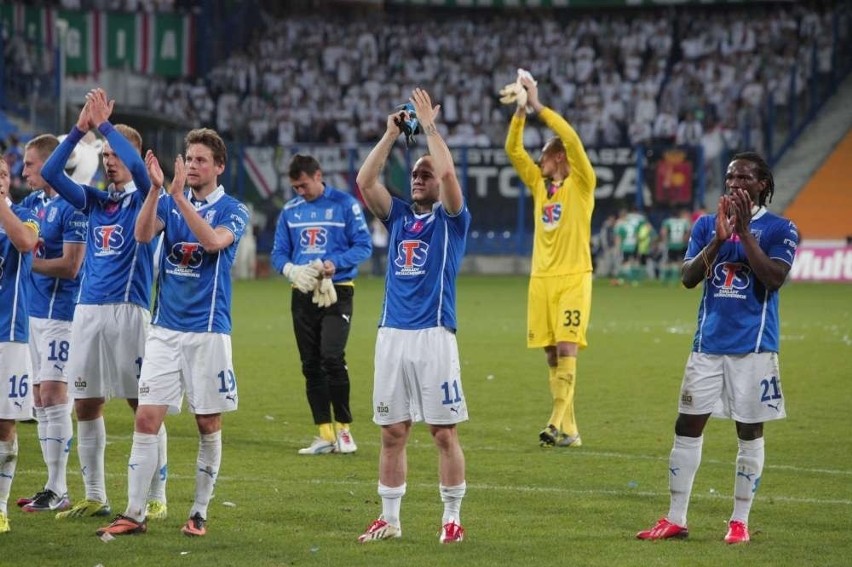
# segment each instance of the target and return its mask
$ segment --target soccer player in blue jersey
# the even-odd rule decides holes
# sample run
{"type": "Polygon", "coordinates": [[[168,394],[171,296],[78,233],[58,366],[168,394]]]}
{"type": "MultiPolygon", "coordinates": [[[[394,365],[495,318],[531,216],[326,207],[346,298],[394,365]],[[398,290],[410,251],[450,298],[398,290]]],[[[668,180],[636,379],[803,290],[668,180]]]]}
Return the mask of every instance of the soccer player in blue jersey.
{"type": "Polygon", "coordinates": [[[734,506],[724,541],[730,544],[749,542],[748,519],[754,496],[760,483],[764,462],[763,423],[786,417],[778,358],[780,334],[779,309],[779,291],[791,269],[799,238],[797,228],[791,221],[768,211],[766,207],[774,192],[773,174],[765,160],[753,151],[734,155],[726,172],[726,194],[720,198],[716,214],[702,216],[693,227],[682,269],[682,282],[689,289],[703,282],[703,291],[698,313],[698,325],[682,381],[673,448],[669,458],[669,486],[671,495],[669,512],[650,529],[637,533],[638,539],[651,540],[688,537],[687,509],[693,483],[701,458],[704,427],[711,415],[734,419],[738,441],[734,488],[734,506]]]}
{"type": "Polygon", "coordinates": [[[249,213],[245,205],[227,194],[217,180],[224,170],[227,157],[225,144],[214,130],[196,129],[187,134],[185,163],[179,155],[175,163],[175,175],[168,194],[158,199],[155,189],[163,184],[163,172],[151,151],[145,156],[149,172],[154,183],[136,224],[135,237],[140,242],[152,242],[159,232],[164,234],[155,307],[139,383],[139,404],[128,470],[128,506],[110,525],[97,530],[98,534],[124,535],[146,533],[146,494],[157,467],[157,434],[167,413],[179,413],[185,392],[190,412],[194,414],[200,438],[196,466],[196,489],[188,520],[181,529],[186,536],[205,536],[208,507],[218,475],[222,453],[222,413],[236,410],[238,405],[237,383],[232,361],[231,332],[231,270],[240,238],[249,224],[249,213]]]}
{"type": "Polygon", "coordinates": [[[69,507],[66,469],[73,433],[65,368],[69,356],[71,325],[80,280],[78,275],[84,258],[87,224],[86,217],[58,195],[43,179],[41,172],[44,163],[60,142],[54,135],[44,134],[31,139],[25,146],[23,177],[33,192],[21,203],[35,212],[40,224],[40,237],[32,263],[31,289],[29,298],[30,352],[33,369],[32,380],[39,439],[48,474],[47,483],[35,496],[18,500],[18,504],[26,512],[61,511],[69,507]]]}
{"type": "MultiPolygon", "coordinates": [[[[42,177],[71,205],[87,214],[89,219],[87,244],[78,301],[71,328],[71,349],[66,371],[78,421],[78,454],[86,492],[85,499],[77,501],[72,508],[56,515],[58,519],[112,515],[106,492],[104,462],[106,435],[103,414],[104,403],[111,398],[124,398],[135,411],[138,395],[138,379],[150,317],[149,307],[152,283],[152,257],[155,245],[136,242],[133,235],[137,217],[150,187],[150,180],[140,154],[142,141],[138,131],[124,125],[113,126],[109,121],[113,105],[101,88],[89,93],[76,124],[43,166],[42,177]],[[77,144],[90,128],[96,128],[107,138],[102,155],[107,178],[111,182],[107,191],[76,183],[64,173],[64,166],[77,144]]],[[[153,519],[164,519],[167,513],[165,489],[167,471],[166,456],[166,433],[164,427],[159,433],[160,474],[152,482],[149,498],[149,516],[153,519]]]]}
{"type": "Polygon", "coordinates": [[[289,163],[289,178],[297,196],[286,203],[278,219],[271,259],[276,271],[288,277],[293,284],[291,307],[294,331],[306,384],[306,393],[314,422],[319,428],[319,434],[310,446],[299,450],[299,454],[312,455],[355,452],[357,448],[351,433],[350,383],[345,354],[353,314],[354,282],[359,264],[369,258],[372,250],[371,239],[360,205],[351,195],[324,183],[320,164],[313,156],[296,154],[289,163]],[[323,287],[318,277],[331,282],[323,282],[337,300],[329,303],[322,301],[323,287]],[[332,424],[332,409],[336,426],[332,424]]]}
{"type": "Polygon", "coordinates": [[[29,334],[28,309],[29,279],[32,260],[32,251],[38,243],[39,231],[38,219],[31,210],[13,204],[9,197],[11,178],[8,163],[0,158],[0,534],[10,532],[7,505],[13,479],[16,471],[18,450],[16,427],[17,421],[30,419],[32,414],[31,367],[27,343],[29,334]]]}
{"type": "Polygon", "coordinates": [[[381,444],[378,493],[382,500],[382,513],[357,540],[362,543],[401,537],[400,504],[406,489],[406,447],[413,421],[426,421],[439,453],[439,490],[444,509],[439,541],[443,543],[461,542],[464,536],[460,518],[461,501],[466,492],[464,455],[459,440],[456,425],[469,419],[462,387],[456,333],[456,280],[464,253],[471,216],[465,203],[450,151],[434,124],[441,106],[433,107],[427,91],[417,88],[410,98],[426,139],[429,153],[416,161],[411,172],[411,204],[392,196],[378,178],[404,122],[413,118],[406,111],[388,116],[385,134],[366,159],[357,176],[357,181],[369,210],[387,226],[390,238],[386,288],[376,343],[373,400],[375,422],[381,426],[381,444]]]}

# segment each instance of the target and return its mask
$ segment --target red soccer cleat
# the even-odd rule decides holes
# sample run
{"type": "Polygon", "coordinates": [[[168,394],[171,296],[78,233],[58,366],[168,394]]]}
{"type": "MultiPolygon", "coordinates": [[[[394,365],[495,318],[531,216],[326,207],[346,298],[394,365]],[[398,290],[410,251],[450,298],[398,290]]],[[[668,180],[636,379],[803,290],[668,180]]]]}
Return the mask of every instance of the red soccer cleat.
{"type": "Polygon", "coordinates": [[[747,525],[740,521],[733,520],[729,522],[729,528],[724,540],[726,543],[731,544],[746,543],[750,541],[750,537],[747,525]]]}
{"type": "Polygon", "coordinates": [[[464,538],[464,528],[453,520],[449,521],[443,525],[439,538],[440,543],[444,543],[444,544],[461,542],[464,538]]]}
{"type": "Polygon", "coordinates": [[[661,518],[651,529],[641,531],[636,534],[637,539],[646,540],[654,540],[678,538],[680,539],[688,537],[688,528],[685,526],[680,526],[671,522],[666,518],[661,518]]]}

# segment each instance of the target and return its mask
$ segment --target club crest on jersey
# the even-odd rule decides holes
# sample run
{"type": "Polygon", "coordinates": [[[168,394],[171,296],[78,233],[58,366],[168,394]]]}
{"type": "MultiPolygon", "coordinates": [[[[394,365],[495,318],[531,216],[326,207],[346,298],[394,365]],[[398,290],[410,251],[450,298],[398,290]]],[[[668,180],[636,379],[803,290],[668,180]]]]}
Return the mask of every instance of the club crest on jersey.
{"type": "Polygon", "coordinates": [[[201,275],[196,271],[202,264],[204,250],[198,242],[179,242],[174,244],[166,257],[169,266],[167,269],[167,273],[178,275],[186,275],[197,278],[201,275]]]}
{"type": "Polygon", "coordinates": [[[562,213],[562,203],[548,203],[543,205],[541,218],[545,230],[553,230],[558,226],[562,213]]]}
{"type": "Polygon", "coordinates": [[[58,213],[58,208],[54,207],[50,209],[50,210],[47,217],[47,221],[51,223],[55,220],[58,213]]]}
{"type": "Polygon", "coordinates": [[[425,225],[422,219],[415,219],[404,224],[404,230],[412,234],[419,234],[423,229],[425,225]]]}
{"type": "Polygon", "coordinates": [[[411,276],[425,273],[424,266],[428,256],[429,245],[423,241],[417,240],[402,240],[397,247],[397,254],[393,264],[398,268],[395,275],[411,276]]]}
{"type": "Polygon", "coordinates": [[[749,286],[751,278],[751,269],[748,265],[741,263],[735,263],[726,262],[716,264],[714,267],[712,283],[715,289],[714,297],[724,297],[740,299],[746,299],[745,291],[749,286]]]}
{"type": "Polygon", "coordinates": [[[97,249],[96,256],[105,256],[118,254],[123,246],[125,241],[123,233],[124,228],[120,225],[103,225],[95,228],[94,232],[95,240],[95,244],[97,249]]]}
{"type": "Polygon", "coordinates": [[[2,289],[2,283],[5,270],[4,271],[5,257],[1,256],[0,257],[0,289],[2,289]]]}
{"type": "Polygon", "coordinates": [[[324,252],[328,241],[328,233],[324,227],[305,227],[300,232],[299,245],[303,252],[308,253],[313,253],[324,252]]]}

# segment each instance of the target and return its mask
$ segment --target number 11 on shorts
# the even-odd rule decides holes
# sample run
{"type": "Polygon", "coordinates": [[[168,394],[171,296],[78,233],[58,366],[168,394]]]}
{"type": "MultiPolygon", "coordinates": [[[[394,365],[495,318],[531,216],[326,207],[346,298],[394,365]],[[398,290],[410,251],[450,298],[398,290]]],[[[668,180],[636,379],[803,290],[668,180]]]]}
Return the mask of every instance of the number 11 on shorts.
{"type": "Polygon", "coordinates": [[[444,398],[442,402],[443,405],[448,405],[458,403],[461,401],[461,397],[457,380],[453,380],[452,382],[444,382],[440,385],[444,393],[444,398]]]}

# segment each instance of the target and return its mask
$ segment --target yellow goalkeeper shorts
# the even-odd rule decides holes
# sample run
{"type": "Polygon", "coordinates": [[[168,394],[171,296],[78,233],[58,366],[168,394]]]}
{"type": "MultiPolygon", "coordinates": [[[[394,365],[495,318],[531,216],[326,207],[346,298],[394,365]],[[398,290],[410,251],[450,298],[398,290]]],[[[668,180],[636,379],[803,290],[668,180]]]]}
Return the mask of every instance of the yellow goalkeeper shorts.
{"type": "Polygon", "coordinates": [[[568,342],[577,343],[582,349],[587,346],[586,333],[590,316],[592,284],[592,274],[590,272],[565,276],[536,276],[530,278],[528,293],[528,324],[527,347],[532,348],[541,348],[555,345],[559,342],[568,342]]]}

